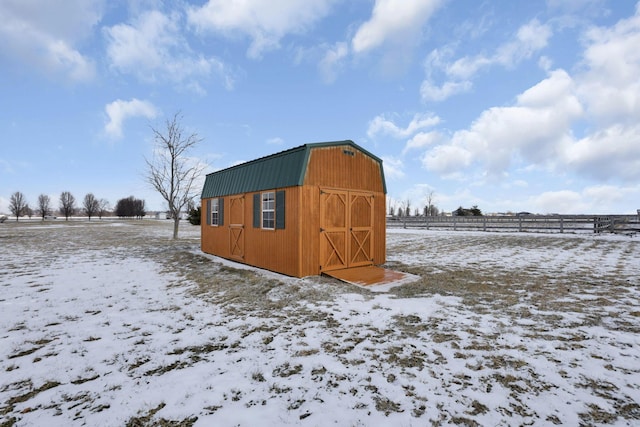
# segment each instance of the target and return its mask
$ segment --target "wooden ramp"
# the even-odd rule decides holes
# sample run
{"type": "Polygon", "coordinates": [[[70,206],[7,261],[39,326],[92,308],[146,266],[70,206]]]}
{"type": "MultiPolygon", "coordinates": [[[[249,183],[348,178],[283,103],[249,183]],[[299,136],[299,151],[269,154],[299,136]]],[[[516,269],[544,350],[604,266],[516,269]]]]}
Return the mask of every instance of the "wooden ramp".
{"type": "Polygon", "coordinates": [[[419,280],[420,277],[412,274],[395,271],[375,266],[358,267],[336,270],[325,272],[323,274],[354,285],[368,288],[373,291],[386,291],[392,287],[419,280]]]}

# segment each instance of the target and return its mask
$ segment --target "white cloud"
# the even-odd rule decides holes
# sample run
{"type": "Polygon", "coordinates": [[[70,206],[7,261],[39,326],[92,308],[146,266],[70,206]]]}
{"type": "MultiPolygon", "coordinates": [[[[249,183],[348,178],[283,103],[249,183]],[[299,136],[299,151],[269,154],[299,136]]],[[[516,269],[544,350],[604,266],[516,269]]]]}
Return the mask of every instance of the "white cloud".
{"type": "Polygon", "coordinates": [[[514,40],[505,43],[498,47],[493,55],[487,56],[480,55],[473,57],[462,57],[446,67],[446,74],[452,78],[465,79],[469,79],[481,69],[497,64],[507,67],[512,67],[523,60],[530,58],[532,55],[547,46],[548,40],[552,34],[551,28],[547,25],[543,25],[536,18],[528,23],[519,28],[514,40]]]}
{"type": "Polygon", "coordinates": [[[632,126],[626,126],[618,124],[591,134],[566,146],[564,152],[564,161],[575,171],[582,175],[601,180],[619,179],[632,182],[640,179],[640,125],[632,126]]]}
{"type": "Polygon", "coordinates": [[[640,3],[638,3],[634,16],[621,20],[611,27],[605,28],[593,28],[586,32],[582,72],[575,78],[577,93],[584,102],[591,127],[590,132],[581,138],[566,145],[564,151],[564,160],[570,168],[581,175],[603,181],[616,180],[627,182],[636,182],[640,177],[640,104],[640,44],[640,3]]]}
{"type": "Polygon", "coordinates": [[[385,176],[385,179],[399,179],[404,178],[405,174],[403,168],[404,170],[404,165],[402,160],[389,156],[382,156],[383,163],[383,167],[385,176]]]}
{"type": "Polygon", "coordinates": [[[438,0],[376,0],[370,20],[362,24],[358,29],[351,42],[353,50],[356,54],[365,52],[379,47],[389,42],[405,44],[417,39],[425,22],[433,15],[442,2],[438,0]]]}
{"type": "Polygon", "coordinates": [[[422,159],[422,163],[427,170],[437,173],[448,178],[456,178],[460,177],[459,171],[468,167],[471,165],[473,158],[472,152],[461,146],[453,145],[440,145],[426,152],[422,159]]]}
{"type": "Polygon", "coordinates": [[[561,190],[557,191],[545,192],[530,198],[529,205],[534,207],[537,212],[544,213],[557,213],[564,214],[590,212],[588,204],[584,203],[583,196],[578,192],[570,190],[561,190]]]}
{"type": "Polygon", "coordinates": [[[157,116],[158,112],[153,104],[147,101],[142,101],[134,98],[129,101],[125,101],[119,99],[110,103],[105,106],[105,110],[108,117],[108,121],[105,127],[106,134],[113,138],[121,138],[123,134],[122,129],[125,120],[135,117],[144,117],[151,119],[157,116]]]}
{"type": "Polygon", "coordinates": [[[604,185],[596,185],[583,189],[582,194],[586,201],[587,199],[591,205],[590,212],[609,212],[611,207],[625,200],[633,199],[637,200],[640,193],[640,186],[636,185],[636,187],[604,185]]]}
{"type": "Polygon", "coordinates": [[[424,148],[431,145],[435,144],[442,139],[442,135],[436,131],[429,132],[419,132],[413,136],[410,140],[408,140],[403,150],[403,154],[410,150],[424,148]]]}
{"type": "Polygon", "coordinates": [[[349,51],[347,43],[343,42],[337,42],[333,47],[328,48],[323,58],[320,62],[319,67],[323,80],[327,83],[331,83],[336,80],[338,70],[343,67],[344,59],[348,56],[349,51]]]}
{"type": "Polygon", "coordinates": [[[545,213],[577,214],[586,212],[607,214],[611,213],[622,214],[620,213],[634,214],[634,211],[621,212],[617,206],[624,205],[625,200],[640,198],[640,185],[628,186],[598,185],[593,186],[588,186],[578,190],[564,190],[545,192],[539,195],[533,196],[529,199],[528,205],[534,207],[538,212],[545,213]]]}
{"type": "Polygon", "coordinates": [[[422,100],[426,102],[435,101],[442,101],[454,95],[470,91],[472,87],[472,83],[469,81],[449,81],[445,82],[440,86],[434,85],[434,83],[427,79],[422,82],[420,89],[420,93],[422,100]]]}
{"type": "Polygon", "coordinates": [[[498,63],[507,67],[512,67],[523,60],[531,58],[534,54],[546,47],[552,35],[552,31],[550,26],[545,24],[541,24],[537,19],[533,19],[528,23],[520,27],[517,32],[516,39],[499,47],[490,63],[498,63]]]}
{"type": "Polygon", "coordinates": [[[582,116],[583,110],[579,101],[573,93],[574,85],[570,76],[562,70],[552,71],[547,78],[518,96],[516,104],[510,107],[494,107],[484,111],[472,124],[468,130],[456,131],[446,145],[436,147],[426,154],[423,163],[427,169],[447,175],[454,174],[471,165],[472,161],[480,164],[487,174],[494,177],[504,176],[514,161],[518,160],[540,164],[555,163],[571,139],[571,122],[582,116]],[[461,156],[459,162],[452,158],[457,155],[461,156]]]}
{"type": "Polygon", "coordinates": [[[250,37],[252,41],[247,53],[250,58],[258,59],[267,51],[277,49],[280,45],[280,39],[291,33],[304,33],[319,20],[327,15],[334,0],[301,1],[297,0],[274,0],[270,1],[256,0],[233,1],[225,0],[210,0],[201,7],[190,7],[187,14],[189,22],[200,31],[211,31],[229,35],[242,34],[250,37]]]}
{"type": "Polygon", "coordinates": [[[389,135],[395,138],[405,138],[413,135],[417,132],[423,129],[434,126],[440,123],[440,118],[430,113],[425,113],[423,114],[415,114],[411,121],[406,128],[401,128],[395,124],[392,120],[387,119],[384,115],[380,115],[371,120],[368,127],[367,135],[372,138],[380,134],[389,135]]]}
{"type": "Polygon", "coordinates": [[[0,45],[0,51],[19,61],[30,64],[45,74],[60,74],[74,81],[87,81],[95,76],[95,64],[91,59],[81,53],[77,47],[91,32],[101,19],[102,13],[102,1],[71,0],[63,2],[7,0],[0,2],[0,37],[3,41],[0,45]]]}
{"type": "Polygon", "coordinates": [[[550,72],[553,66],[553,61],[548,57],[543,55],[539,58],[538,62],[538,66],[543,70],[547,72],[550,72]]]}
{"type": "Polygon", "coordinates": [[[143,12],[132,24],[117,24],[104,30],[108,42],[107,53],[112,68],[120,72],[134,74],[139,80],[153,83],[167,81],[182,85],[196,92],[204,93],[200,81],[216,74],[221,77],[225,86],[230,90],[233,86],[233,77],[223,62],[213,57],[205,57],[192,51],[187,41],[181,33],[180,16],[176,13],[167,16],[158,10],[143,12]]]}
{"type": "MultiPolygon", "coordinates": [[[[560,69],[548,72],[548,77],[517,96],[513,106],[488,108],[468,128],[455,132],[449,140],[428,150],[423,157],[423,165],[429,170],[448,176],[456,176],[472,166],[478,166],[485,175],[499,178],[506,175],[515,163],[522,170],[547,169],[561,174],[572,173],[602,182],[637,182],[640,176],[640,59],[640,2],[633,17],[621,20],[611,27],[590,28],[583,39],[585,46],[581,66],[573,76],[560,69]],[[577,137],[575,128],[585,134],[577,137]]],[[[532,52],[544,45],[545,37],[534,35],[537,24],[519,32],[519,40],[530,47],[524,52],[532,52]]],[[[519,59],[522,55],[514,55],[515,49],[503,49],[503,58],[519,59]]],[[[446,56],[439,53],[432,55],[430,63],[439,65],[446,56]]],[[[464,72],[456,72],[458,76],[469,77],[464,72]]]]}
{"type": "Polygon", "coordinates": [[[447,68],[450,59],[454,54],[452,46],[445,46],[431,51],[424,62],[425,70],[427,74],[427,78],[423,81],[420,88],[421,99],[426,102],[436,101],[442,101],[456,94],[470,91],[473,85],[469,80],[449,80],[439,85],[434,82],[433,75],[439,71],[447,68]]]}
{"type": "Polygon", "coordinates": [[[622,121],[628,124],[634,124],[640,120],[640,48],[640,3],[637,4],[635,16],[622,20],[610,28],[593,28],[585,34],[586,48],[583,55],[586,72],[579,77],[580,88],[579,93],[586,101],[589,112],[597,122],[603,125],[608,125],[622,121]]]}
{"type": "Polygon", "coordinates": [[[502,44],[496,48],[493,54],[487,55],[466,56],[451,62],[450,58],[453,54],[451,46],[433,50],[428,56],[425,61],[427,76],[423,82],[420,91],[423,101],[442,101],[456,94],[469,91],[472,86],[471,80],[481,70],[496,65],[500,65],[510,69],[522,61],[530,58],[536,53],[546,47],[552,35],[551,27],[545,24],[541,24],[536,18],[519,28],[513,40],[502,44]],[[441,85],[434,82],[434,74],[443,73],[445,80],[441,85]]]}
{"type": "Polygon", "coordinates": [[[469,79],[475,75],[481,68],[488,67],[494,63],[491,59],[484,56],[477,56],[475,57],[464,57],[459,59],[452,63],[447,65],[445,72],[450,78],[463,79],[469,79]]]}

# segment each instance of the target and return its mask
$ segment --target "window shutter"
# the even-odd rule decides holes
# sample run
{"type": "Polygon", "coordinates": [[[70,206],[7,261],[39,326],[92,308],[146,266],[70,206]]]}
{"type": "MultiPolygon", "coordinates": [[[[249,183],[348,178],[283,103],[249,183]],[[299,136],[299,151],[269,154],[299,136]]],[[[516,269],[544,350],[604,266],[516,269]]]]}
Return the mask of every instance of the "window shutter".
{"type": "Polygon", "coordinates": [[[261,197],[260,193],[253,195],[253,227],[256,228],[260,228],[261,226],[261,197]]]}
{"type": "Polygon", "coordinates": [[[211,199],[207,199],[206,204],[206,209],[205,213],[206,219],[206,223],[207,225],[211,225],[211,199]]]}
{"type": "Polygon", "coordinates": [[[277,191],[275,197],[275,210],[276,224],[275,229],[285,229],[285,197],[286,193],[283,189],[282,191],[277,191]]]}
{"type": "Polygon", "coordinates": [[[222,198],[219,198],[219,203],[218,210],[219,208],[218,215],[218,225],[220,226],[224,225],[224,198],[220,197],[222,198]]]}

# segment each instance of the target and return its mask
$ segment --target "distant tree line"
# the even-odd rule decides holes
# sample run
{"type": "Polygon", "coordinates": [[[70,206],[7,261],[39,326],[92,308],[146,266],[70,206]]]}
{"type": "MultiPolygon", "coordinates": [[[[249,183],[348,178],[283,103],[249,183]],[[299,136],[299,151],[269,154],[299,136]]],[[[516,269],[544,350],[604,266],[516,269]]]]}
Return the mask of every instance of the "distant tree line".
{"type": "MultiPolygon", "coordinates": [[[[105,199],[99,199],[92,193],[86,194],[82,202],[82,206],[77,206],[75,197],[68,191],[63,191],[60,196],[58,202],[58,213],[67,220],[71,217],[79,213],[86,215],[89,220],[96,216],[100,219],[110,213],[110,203],[105,199]]],[[[44,220],[54,215],[54,208],[51,198],[45,194],[39,194],[35,209],[31,208],[25,196],[22,192],[17,191],[10,196],[9,207],[11,214],[16,217],[16,222],[21,217],[37,215],[44,220]]],[[[116,209],[116,215],[123,217],[135,217],[142,218],[145,214],[145,201],[131,197],[119,200],[116,209]],[[118,212],[118,206],[121,206],[118,212]]]]}
{"type": "Polygon", "coordinates": [[[434,191],[429,191],[426,197],[425,203],[421,210],[419,207],[412,208],[411,201],[410,199],[397,203],[389,200],[389,206],[388,215],[393,217],[416,216],[437,216],[441,215],[441,211],[434,203],[435,199],[435,195],[434,191]]]}
{"type": "MultiPolygon", "coordinates": [[[[425,203],[420,210],[418,207],[412,208],[410,199],[401,202],[389,200],[388,211],[388,215],[392,217],[424,216],[426,217],[443,215],[443,213],[434,203],[435,198],[433,190],[426,195],[425,203]]],[[[464,208],[461,206],[452,212],[452,215],[457,216],[484,216],[481,210],[476,204],[470,208],[464,208]]]]}

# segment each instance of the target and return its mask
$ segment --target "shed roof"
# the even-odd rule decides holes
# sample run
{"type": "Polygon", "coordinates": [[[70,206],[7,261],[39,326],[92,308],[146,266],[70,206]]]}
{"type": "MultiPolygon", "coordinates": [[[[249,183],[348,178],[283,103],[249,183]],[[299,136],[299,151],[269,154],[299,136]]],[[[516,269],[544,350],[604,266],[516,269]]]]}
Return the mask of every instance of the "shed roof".
{"type": "Polygon", "coordinates": [[[303,185],[310,153],[313,148],[348,145],[364,153],[379,163],[384,191],[386,194],[386,186],[382,166],[382,160],[356,144],[350,140],[341,141],[312,143],[306,144],[287,150],[208,174],[201,195],[201,199],[237,194],[303,185]]]}

